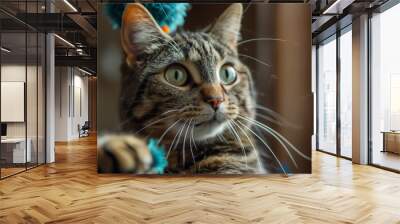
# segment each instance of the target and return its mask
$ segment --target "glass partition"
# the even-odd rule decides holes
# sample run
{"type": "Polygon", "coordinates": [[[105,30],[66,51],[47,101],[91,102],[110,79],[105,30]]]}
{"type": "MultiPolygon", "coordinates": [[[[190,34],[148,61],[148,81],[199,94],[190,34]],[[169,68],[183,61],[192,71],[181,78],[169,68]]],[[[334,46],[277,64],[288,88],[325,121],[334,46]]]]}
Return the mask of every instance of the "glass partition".
{"type": "MultiPolygon", "coordinates": [[[[45,69],[44,69],[46,53],[45,52],[45,35],[35,28],[23,22],[15,17],[11,14],[0,11],[0,45],[1,49],[0,66],[0,88],[1,92],[0,103],[1,138],[0,151],[0,178],[4,178],[37,166],[45,162],[45,69]]],[[[19,16],[24,16],[23,12],[34,13],[38,13],[42,9],[43,1],[1,1],[0,7],[19,9],[19,16]]]]}
{"type": "Polygon", "coordinates": [[[26,170],[26,162],[30,162],[31,152],[29,147],[31,142],[27,142],[26,108],[27,74],[27,50],[26,45],[27,37],[25,32],[16,32],[4,33],[1,34],[1,44],[2,48],[8,51],[2,50],[1,65],[1,113],[2,133],[1,146],[2,168],[1,173],[3,178],[4,177],[26,170]]]}

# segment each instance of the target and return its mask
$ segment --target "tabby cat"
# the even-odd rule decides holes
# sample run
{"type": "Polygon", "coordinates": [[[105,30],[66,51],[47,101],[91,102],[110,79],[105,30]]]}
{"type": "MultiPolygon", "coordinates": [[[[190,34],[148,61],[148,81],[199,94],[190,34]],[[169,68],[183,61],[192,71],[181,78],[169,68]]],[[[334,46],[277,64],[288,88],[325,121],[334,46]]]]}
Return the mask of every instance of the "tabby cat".
{"type": "Polygon", "coordinates": [[[114,172],[144,174],[152,173],[153,158],[147,147],[147,140],[151,137],[159,140],[159,144],[165,148],[168,164],[165,173],[194,174],[262,174],[267,172],[260,159],[256,146],[250,120],[255,117],[255,99],[251,75],[248,68],[239,59],[237,48],[243,10],[242,4],[237,3],[230,5],[212,25],[199,32],[179,31],[172,35],[166,34],[157,24],[149,12],[139,3],[127,5],[122,18],[121,41],[126,58],[122,66],[123,73],[120,108],[121,125],[124,135],[106,136],[99,145],[98,162],[100,172],[114,172]]]}

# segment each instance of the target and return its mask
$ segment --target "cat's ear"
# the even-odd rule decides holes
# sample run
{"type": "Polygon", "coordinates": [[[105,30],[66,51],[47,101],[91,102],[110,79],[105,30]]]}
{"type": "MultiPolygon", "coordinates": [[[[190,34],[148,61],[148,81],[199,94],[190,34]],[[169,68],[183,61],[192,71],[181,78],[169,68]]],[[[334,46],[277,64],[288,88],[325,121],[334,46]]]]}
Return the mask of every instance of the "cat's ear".
{"type": "Polygon", "coordinates": [[[155,50],[167,42],[171,40],[171,37],[162,30],[152,16],[148,11],[142,4],[136,3],[127,4],[127,5],[124,11],[122,19],[121,32],[121,41],[124,52],[126,53],[128,62],[133,63],[139,55],[146,53],[151,54],[155,50]]]}
{"type": "Polygon", "coordinates": [[[215,24],[211,28],[210,33],[219,38],[225,43],[232,48],[237,48],[237,43],[240,37],[240,31],[243,12],[243,7],[241,3],[234,3],[227,8],[217,20],[215,24]]]}

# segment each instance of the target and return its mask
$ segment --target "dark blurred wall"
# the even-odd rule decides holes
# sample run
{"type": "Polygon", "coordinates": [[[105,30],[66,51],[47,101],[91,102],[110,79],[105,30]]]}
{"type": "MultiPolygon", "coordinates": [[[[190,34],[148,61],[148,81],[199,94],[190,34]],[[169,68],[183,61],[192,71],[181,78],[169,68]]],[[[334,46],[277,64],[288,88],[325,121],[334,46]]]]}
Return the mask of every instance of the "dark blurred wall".
{"type": "MultiPolygon", "coordinates": [[[[277,127],[277,130],[285,136],[306,155],[311,157],[311,143],[313,131],[313,97],[312,93],[311,56],[312,41],[311,32],[311,10],[307,4],[278,4],[273,6],[276,12],[276,16],[274,20],[276,24],[276,35],[281,38],[286,40],[286,42],[281,42],[276,45],[276,66],[279,77],[276,83],[276,110],[294,124],[294,128],[277,127]]],[[[303,159],[294,153],[296,161],[300,161],[298,169],[308,173],[311,172],[311,162],[303,159]]],[[[281,158],[288,156],[280,150],[279,157],[281,158]]],[[[293,163],[290,167],[294,170],[293,163]]]]}

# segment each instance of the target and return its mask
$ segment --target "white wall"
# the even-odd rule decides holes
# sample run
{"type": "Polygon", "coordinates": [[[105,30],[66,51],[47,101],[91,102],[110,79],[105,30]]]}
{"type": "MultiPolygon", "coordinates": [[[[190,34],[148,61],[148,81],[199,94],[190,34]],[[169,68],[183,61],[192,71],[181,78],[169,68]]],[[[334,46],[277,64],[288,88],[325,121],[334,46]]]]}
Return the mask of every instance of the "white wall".
{"type": "Polygon", "coordinates": [[[70,82],[69,69],[68,67],[56,67],[55,70],[55,128],[55,141],[68,141],[68,128],[69,110],[68,112],[69,106],[69,97],[68,95],[70,82]]]}
{"type": "Polygon", "coordinates": [[[78,69],[70,67],[56,67],[56,80],[55,103],[55,130],[56,128],[55,137],[55,141],[67,141],[77,139],[79,136],[78,129],[78,125],[83,125],[85,121],[88,121],[88,77],[84,76],[84,73],[80,72],[78,69]]]}
{"type": "MultiPolygon", "coordinates": [[[[7,82],[8,81],[12,81],[25,82],[26,68],[24,63],[24,65],[14,64],[10,64],[6,65],[2,65],[1,68],[1,81],[7,82]]],[[[23,122],[13,122],[11,123],[7,123],[7,136],[10,137],[25,137],[25,123],[23,122]]],[[[5,110],[7,108],[1,108],[1,110],[5,110]]],[[[32,69],[28,67],[28,70],[32,69]]]]}
{"type": "MultiPolygon", "coordinates": [[[[25,65],[15,64],[6,64],[1,66],[1,82],[26,82],[25,77],[26,79],[26,70],[28,78],[29,85],[36,85],[36,81],[31,76],[36,76],[36,66],[29,66],[25,67],[25,65]]],[[[7,133],[8,137],[25,137],[25,122],[7,122],[7,133]]],[[[36,108],[36,88],[27,88],[27,103],[35,102],[33,105],[27,105],[36,108]]],[[[29,125],[28,123],[28,129],[30,128],[31,127],[36,130],[36,118],[37,120],[36,113],[27,113],[29,125]],[[34,124],[30,123],[34,120],[34,124]]],[[[6,108],[1,108],[2,110],[6,110],[6,108]]],[[[32,111],[31,107],[28,112],[32,111]]],[[[28,131],[28,138],[30,132],[28,131]]]]}

